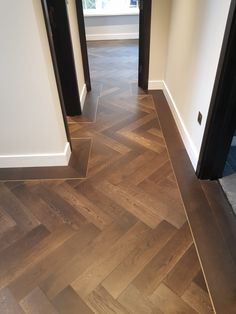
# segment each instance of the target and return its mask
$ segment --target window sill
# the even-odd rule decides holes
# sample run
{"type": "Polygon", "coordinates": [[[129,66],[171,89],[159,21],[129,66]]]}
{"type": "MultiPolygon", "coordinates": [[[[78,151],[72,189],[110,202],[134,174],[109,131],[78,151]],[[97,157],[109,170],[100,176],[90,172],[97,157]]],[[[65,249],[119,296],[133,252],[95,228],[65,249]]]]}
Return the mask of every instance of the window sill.
{"type": "Polygon", "coordinates": [[[117,11],[101,10],[92,9],[88,10],[84,10],[84,16],[86,17],[103,16],[123,16],[128,15],[126,16],[135,15],[139,15],[139,9],[135,8],[135,9],[126,10],[122,11],[122,10],[117,11]]]}

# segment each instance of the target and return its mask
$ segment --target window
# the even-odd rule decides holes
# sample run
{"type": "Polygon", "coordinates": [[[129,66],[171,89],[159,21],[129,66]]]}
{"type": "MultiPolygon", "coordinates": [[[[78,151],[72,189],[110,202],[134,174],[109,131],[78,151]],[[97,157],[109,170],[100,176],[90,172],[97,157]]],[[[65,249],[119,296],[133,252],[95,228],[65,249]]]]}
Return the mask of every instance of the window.
{"type": "Polygon", "coordinates": [[[85,15],[87,12],[88,14],[92,12],[92,13],[96,14],[96,10],[98,14],[104,12],[109,12],[114,14],[117,13],[126,12],[126,13],[134,11],[132,12],[137,12],[138,6],[138,0],[83,0],[83,7],[85,11],[85,15]]]}
{"type": "Polygon", "coordinates": [[[83,0],[83,7],[85,10],[90,9],[96,9],[96,0],[83,0]]]}

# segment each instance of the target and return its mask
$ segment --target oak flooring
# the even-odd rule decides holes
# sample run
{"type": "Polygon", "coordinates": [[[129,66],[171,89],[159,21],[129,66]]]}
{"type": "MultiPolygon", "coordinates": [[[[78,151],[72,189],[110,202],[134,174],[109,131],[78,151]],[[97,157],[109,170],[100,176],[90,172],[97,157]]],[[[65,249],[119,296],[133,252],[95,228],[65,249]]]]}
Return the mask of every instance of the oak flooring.
{"type": "Polygon", "coordinates": [[[0,183],[0,313],[74,313],[136,313],[187,313],[209,313],[213,312],[183,208],[180,195],[154,105],[152,97],[137,88],[137,41],[117,41],[113,42],[89,42],[89,54],[92,79],[92,86],[96,87],[90,98],[95,98],[94,108],[86,109],[87,117],[71,119],[69,125],[72,138],[92,139],[92,147],[88,163],[88,173],[85,179],[45,181],[8,181],[0,183]]]}
{"type": "Polygon", "coordinates": [[[236,313],[236,257],[235,250],[236,228],[236,218],[229,203],[226,198],[222,189],[217,181],[202,180],[198,180],[175,123],[166,99],[162,91],[151,91],[153,97],[164,135],[175,174],[182,198],[188,222],[190,226],[194,241],[205,277],[210,296],[216,313],[236,313]]]}

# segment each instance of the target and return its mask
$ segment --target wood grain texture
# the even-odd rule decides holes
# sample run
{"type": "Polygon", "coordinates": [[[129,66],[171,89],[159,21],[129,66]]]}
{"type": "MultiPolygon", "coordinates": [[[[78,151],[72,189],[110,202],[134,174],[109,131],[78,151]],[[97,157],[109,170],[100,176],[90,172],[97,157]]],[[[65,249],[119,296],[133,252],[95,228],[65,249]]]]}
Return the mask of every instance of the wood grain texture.
{"type": "Polygon", "coordinates": [[[161,91],[152,92],[155,102],[157,112],[161,122],[163,133],[165,137],[169,153],[182,198],[186,214],[191,230],[204,273],[214,308],[217,313],[236,313],[236,269],[235,240],[235,233],[236,219],[231,210],[217,182],[202,182],[197,178],[180,136],[164,95],[161,91]]]}
{"type": "Polygon", "coordinates": [[[86,106],[96,101],[96,116],[94,108],[88,109],[85,119],[71,119],[69,124],[72,138],[89,138],[92,144],[88,162],[88,172],[85,178],[60,180],[10,181],[0,183],[0,249],[1,253],[0,266],[0,299],[5,298],[0,305],[0,313],[5,313],[7,308],[13,313],[97,313],[108,314],[113,313],[132,314],[153,313],[194,313],[210,308],[210,301],[202,280],[202,275],[184,212],[180,195],[168,155],[163,135],[157,117],[152,97],[137,88],[137,41],[114,41],[89,44],[90,65],[94,90],[86,106]]]}

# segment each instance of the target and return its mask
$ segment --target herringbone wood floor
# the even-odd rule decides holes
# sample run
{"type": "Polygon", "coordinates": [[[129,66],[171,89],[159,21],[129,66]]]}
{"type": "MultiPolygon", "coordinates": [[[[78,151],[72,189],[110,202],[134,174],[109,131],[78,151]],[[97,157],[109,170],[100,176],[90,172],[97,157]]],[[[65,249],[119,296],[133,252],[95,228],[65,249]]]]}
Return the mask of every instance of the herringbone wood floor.
{"type": "Polygon", "coordinates": [[[136,81],[137,75],[137,41],[118,42],[89,43],[90,64],[94,91],[92,97],[97,98],[98,102],[91,111],[91,116],[69,119],[72,138],[92,138],[93,143],[88,168],[88,178],[81,180],[18,182],[5,182],[0,185],[0,252],[0,313],[82,313],[168,313],[211,313],[212,309],[190,232],[182,206],[181,200],[151,96],[138,90],[136,81]]]}

